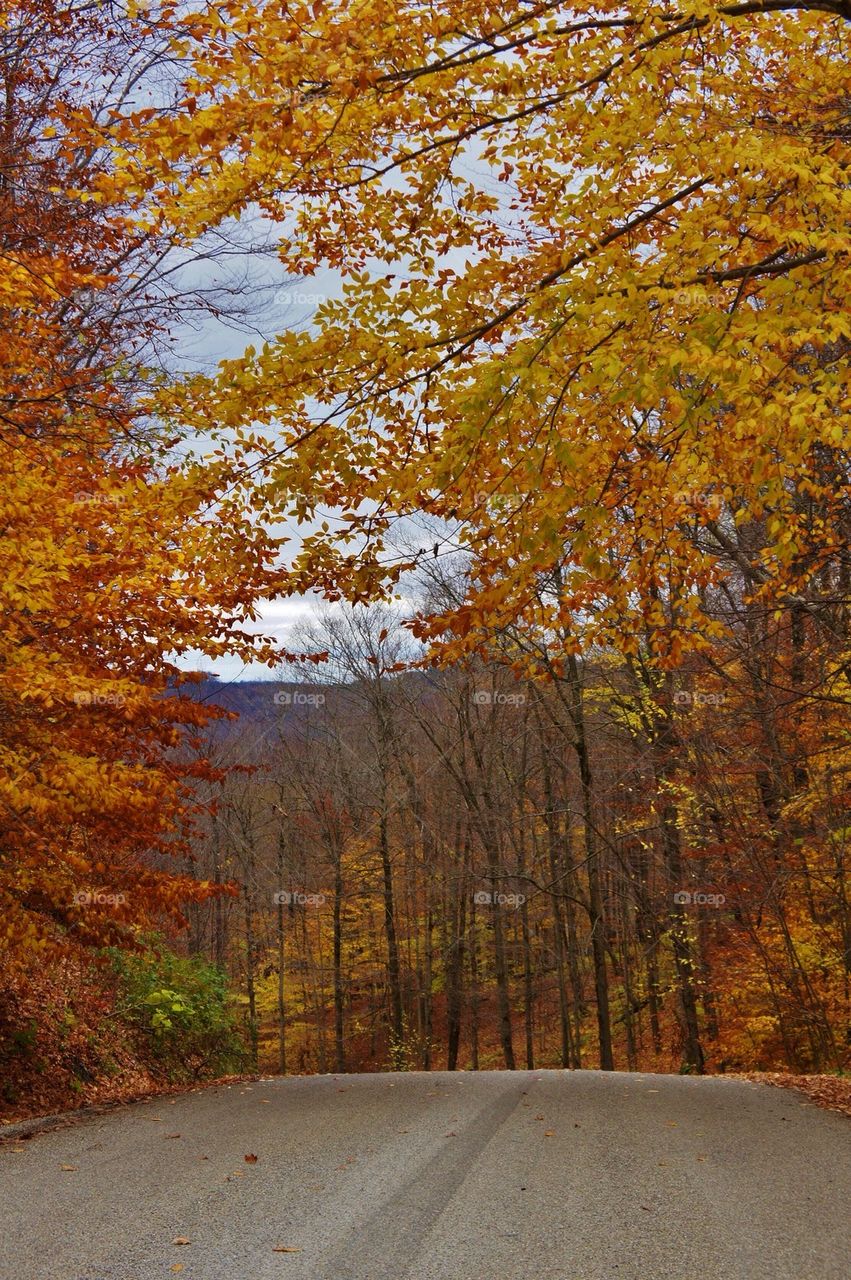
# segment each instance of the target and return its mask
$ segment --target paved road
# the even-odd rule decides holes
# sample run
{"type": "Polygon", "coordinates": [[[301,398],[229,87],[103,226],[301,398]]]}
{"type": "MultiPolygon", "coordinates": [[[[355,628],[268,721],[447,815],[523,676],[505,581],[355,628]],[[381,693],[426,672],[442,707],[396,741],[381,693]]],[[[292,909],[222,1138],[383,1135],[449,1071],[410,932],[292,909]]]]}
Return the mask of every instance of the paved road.
{"type": "Polygon", "coordinates": [[[790,1092],[732,1080],[584,1072],[541,1071],[292,1078],[229,1086],[136,1105],[0,1148],[0,1277],[4,1280],[206,1280],[846,1280],[851,1274],[851,1124],[790,1092]]]}

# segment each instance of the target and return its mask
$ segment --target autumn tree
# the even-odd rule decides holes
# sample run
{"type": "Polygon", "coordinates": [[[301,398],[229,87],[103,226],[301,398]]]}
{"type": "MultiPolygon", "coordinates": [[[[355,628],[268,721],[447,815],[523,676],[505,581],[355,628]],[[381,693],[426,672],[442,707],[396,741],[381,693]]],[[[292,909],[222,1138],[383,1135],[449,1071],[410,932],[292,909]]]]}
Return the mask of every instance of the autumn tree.
{"type": "Polygon", "coordinates": [[[0,304],[4,346],[0,371],[0,467],[3,479],[3,639],[0,645],[0,897],[6,974],[46,946],[132,941],[138,928],[181,917],[182,900],[207,894],[211,887],[168,868],[168,860],[184,846],[193,798],[190,783],[205,764],[182,765],[173,749],[210,719],[210,710],[180,695],[180,654],[262,653],[250,631],[258,592],[271,583],[276,543],[255,525],[234,482],[234,460],[209,457],[152,414],[149,398],[163,376],[143,361],[171,315],[156,284],[165,244],[132,224],[130,207],[103,200],[98,187],[112,167],[107,147],[92,132],[120,113],[128,94],[162,53],[162,41],[150,24],[92,6],[82,11],[30,0],[10,0],[0,20],[0,62],[4,107],[0,124],[0,304]]]}
{"type": "Polygon", "coordinates": [[[276,442],[268,479],[283,510],[342,504],[348,528],[365,534],[356,559],[330,530],[308,538],[300,565],[304,581],[356,593],[377,576],[382,532],[398,513],[423,510],[442,515],[475,555],[468,600],[451,621],[471,645],[485,627],[529,610],[529,572],[560,564],[564,588],[546,616],[568,624],[592,604],[596,632],[633,645],[649,623],[656,658],[670,663],[702,628],[700,590],[715,576],[741,512],[765,525],[755,586],[770,596],[804,591],[808,559],[832,545],[795,507],[801,485],[833,504],[823,460],[845,442],[847,121],[844,72],[849,16],[841,3],[691,4],[677,12],[601,4],[578,16],[561,4],[490,9],[469,4],[268,8],[235,1],[181,18],[180,30],[195,59],[180,117],[162,122],[140,116],[118,130],[130,183],[163,179],[157,196],[181,228],[198,231],[254,202],[281,225],[280,258],[296,273],[338,269],[345,295],[320,307],[316,326],[249,351],[181,406],[190,421],[208,413],[211,396],[234,429],[275,422],[276,442]],[[665,582],[666,601],[644,588],[665,582]]]}

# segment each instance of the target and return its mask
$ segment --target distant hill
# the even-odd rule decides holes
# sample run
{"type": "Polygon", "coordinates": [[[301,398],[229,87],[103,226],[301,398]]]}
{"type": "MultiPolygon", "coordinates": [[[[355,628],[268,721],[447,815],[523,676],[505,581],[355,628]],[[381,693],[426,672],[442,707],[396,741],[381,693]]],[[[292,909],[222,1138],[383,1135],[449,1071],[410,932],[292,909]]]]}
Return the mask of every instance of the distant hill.
{"type": "MultiPolygon", "coordinates": [[[[323,713],[356,696],[356,686],[343,684],[307,684],[289,681],[261,680],[244,680],[224,681],[207,674],[199,683],[181,685],[181,695],[204,703],[215,704],[239,716],[239,721],[219,720],[211,723],[206,732],[219,739],[252,726],[262,727],[272,722],[279,724],[285,731],[289,728],[302,734],[327,733],[327,721],[323,713]]],[[[405,679],[424,684],[434,684],[435,680],[416,672],[407,674],[405,679]]]]}
{"type": "Polygon", "coordinates": [[[239,714],[241,718],[252,721],[262,721],[274,714],[280,704],[275,702],[275,694],[304,688],[302,686],[268,680],[224,681],[208,676],[201,683],[183,685],[181,692],[199,702],[216,704],[239,714]]]}
{"type": "Polygon", "coordinates": [[[252,728],[263,728],[274,723],[286,733],[290,731],[301,735],[324,732],[323,709],[345,695],[345,685],[308,685],[296,682],[267,680],[222,681],[213,676],[206,676],[201,682],[181,686],[181,695],[203,703],[214,704],[238,715],[238,720],[223,719],[212,721],[205,732],[219,740],[252,728]]]}

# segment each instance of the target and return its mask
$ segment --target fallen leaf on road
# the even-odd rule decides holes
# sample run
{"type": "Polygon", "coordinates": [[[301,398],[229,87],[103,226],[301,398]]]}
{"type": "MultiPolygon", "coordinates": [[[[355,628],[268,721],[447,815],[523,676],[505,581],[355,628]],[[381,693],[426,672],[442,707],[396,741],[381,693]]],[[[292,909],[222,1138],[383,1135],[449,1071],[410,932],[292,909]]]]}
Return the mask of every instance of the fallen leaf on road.
{"type": "Polygon", "coordinates": [[[543,1136],[546,1137],[550,1137],[554,1136],[555,1132],[556,1131],[550,1130],[546,1130],[548,1131],[545,1131],[543,1136]]]}
{"type": "Polygon", "coordinates": [[[246,1154],[244,1157],[245,1162],[248,1163],[253,1164],[258,1162],[258,1156],[255,1154],[246,1154]]]}
{"type": "Polygon", "coordinates": [[[283,1246],[279,1245],[273,1247],[272,1251],[278,1253],[298,1253],[302,1251],[301,1247],[283,1246]]]}
{"type": "Polygon", "coordinates": [[[181,1246],[188,1245],[192,1243],[190,1239],[182,1236],[178,1236],[172,1240],[172,1244],[177,1246],[181,1246]]]}
{"type": "Polygon", "coordinates": [[[166,1135],[164,1136],[168,1139],[177,1139],[181,1137],[181,1133],[175,1133],[166,1135]]]}
{"type": "Polygon", "coordinates": [[[65,1171],[69,1172],[74,1171],[78,1171],[78,1167],[69,1165],[61,1165],[61,1171],[65,1171]]]}
{"type": "Polygon", "coordinates": [[[176,1273],[183,1270],[184,1264],[177,1263],[172,1265],[170,1269],[171,1273],[176,1273]]]}

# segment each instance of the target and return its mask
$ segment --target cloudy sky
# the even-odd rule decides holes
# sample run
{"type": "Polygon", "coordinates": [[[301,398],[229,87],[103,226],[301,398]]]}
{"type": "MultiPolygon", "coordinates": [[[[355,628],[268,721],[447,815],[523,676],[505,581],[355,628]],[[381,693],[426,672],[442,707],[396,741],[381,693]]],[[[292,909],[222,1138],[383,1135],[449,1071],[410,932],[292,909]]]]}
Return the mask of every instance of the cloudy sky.
{"type": "MultiPolygon", "coordinates": [[[[326,271],[304,280],[286,276],[274,250],[277,228],[258,215],[253,219],[244,218],[232,229],[235,240],[246,247],[241,253],[236,244],[213,262],[188,266],[183,279],[186,289],[226,288],[246,314],[231,321],[218,320],[207,313],[173,329],[173,362],[179,369],[213,373],[220,360],[237,358],[249,343],[258,345],[286,329],[310,328],[315,310],[328,299],[342,297],[342,279],[338,272],[326,271]]],[[[321,604],[319,598],[295,597],[263,604],[261,619],[254,628],[288,645],[292,630],[321,604]]],[[[441,545],[441,559],[458,549],[453,530],[425,517],[398,522],[394,539],[407,554],[419,546],[430,549],[437,540],[441,545]]],[[[214,661],[199,654],[187,654],[178,662],[183,668],[211,670],[226,680],[269,677],[269,669],[257,663],[247,667],[233,658],[214,661]]],[[[290,540],[287,550],[291,556],[297,554],[299,543],[315,526],[282,525],[281,530],[290,540]]],[[[465,255],[449,253],[446,264],[461,268],[465,255]]],[[[333,518],[333,511],[322,514],[333,518]]]]}

